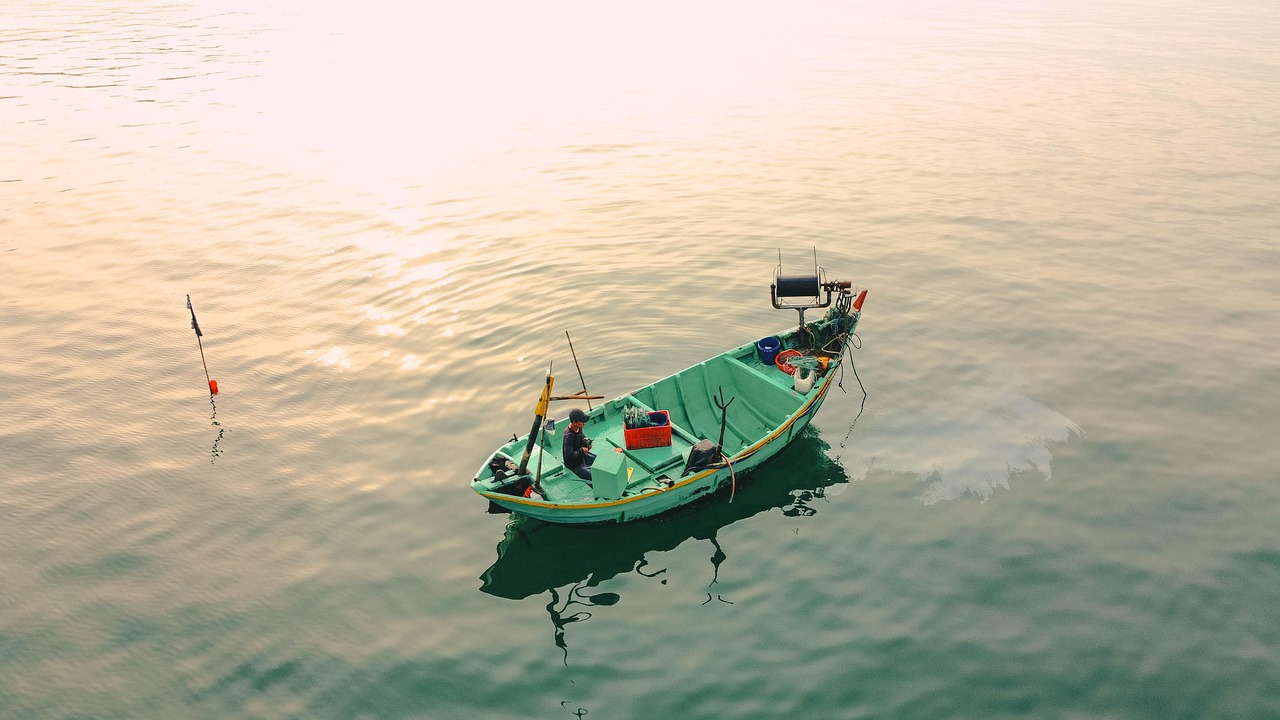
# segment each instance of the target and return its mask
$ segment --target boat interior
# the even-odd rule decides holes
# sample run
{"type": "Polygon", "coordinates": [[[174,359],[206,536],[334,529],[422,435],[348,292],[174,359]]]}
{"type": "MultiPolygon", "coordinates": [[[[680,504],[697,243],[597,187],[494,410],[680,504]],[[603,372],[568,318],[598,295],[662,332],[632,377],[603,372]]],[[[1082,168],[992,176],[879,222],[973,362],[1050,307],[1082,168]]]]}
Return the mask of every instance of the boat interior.
{"type": "MultiPolygon", "coordinates": [[[[527,465],[529,474],[539,476],[543,501],[559,504],[593,503],[662,490],[682,478],[691,449],[701,440],[718,441],[721,428],[721,411],[716,402],[726,403],[723,450],[730,458],[768,437],[805,403],[820,383],[798,392],[793,377],[772,362],[763,362],[754,343],[736,348],[643,388],[601,404],[589,411],[584,433],[594,441],[591,450],[595,455],[592,486],[564,467],[560,452],[566,422],[558,423],[554,430],[543,431],[527,465]],[[670,420],[670,442],[653,447],[629,448],[623,421],[629,407],[649,412],[666,410],[670,420]],[[607,481],[613,475],[618,482],[607,481]]],[[[487,467],[477,479],[481,490],[511,493],[514,477],[496,479],[487,467]]],[[[527,436],[501,447],[495,455],[518,463],[527,443],[527,436]]]]}

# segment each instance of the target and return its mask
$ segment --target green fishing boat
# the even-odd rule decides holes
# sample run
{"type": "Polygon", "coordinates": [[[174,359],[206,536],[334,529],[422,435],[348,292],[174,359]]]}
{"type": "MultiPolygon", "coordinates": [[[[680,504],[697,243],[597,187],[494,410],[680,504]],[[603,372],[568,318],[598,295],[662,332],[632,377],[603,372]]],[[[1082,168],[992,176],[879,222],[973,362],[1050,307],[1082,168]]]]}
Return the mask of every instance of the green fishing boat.
{"type": "Polygon", "coordinates": [[[800,323],[782,333],[742,345],[641,388],[593,407],[587,414],[583,433],[593,440],[589,481],[565,466],[561,449],[565,428],[547,419],[551,401],[595,399],[584,392],[566,396],[553,396],[554,378],[548,371],[529,435],[514,439],[493,452],[471,482],[472,489],[490,502],[490,512],[513,512],[551,523],[578,525],[615,524],[655,516],[727,488],[731,500],[740,477],[771,458],[801,433],[821,406],[851,349],[866,293],[865,289],[855,298],[849,282],[827,281],[819,268],[814,275],[784,276],[776,272],[770,293],[774,308],[798,310],[800,323]],[[806,323],[805,310],[827,308],[823,318],[806,323]]]}

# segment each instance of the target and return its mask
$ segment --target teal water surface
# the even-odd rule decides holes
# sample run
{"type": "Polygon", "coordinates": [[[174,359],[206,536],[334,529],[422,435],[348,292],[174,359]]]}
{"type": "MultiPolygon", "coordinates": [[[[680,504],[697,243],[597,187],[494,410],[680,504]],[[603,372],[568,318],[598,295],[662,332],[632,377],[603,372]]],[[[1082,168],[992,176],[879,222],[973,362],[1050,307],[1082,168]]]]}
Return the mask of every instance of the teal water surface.
{"type": "Polygon", "coordinates": [[[0,8],[0,614],[0,718],[1267,718],[1280,716],[1280,426],[1275,316],[1280,307],[1280,11],[1272,3],[926,2],[810,6],[656,4],[619,10],[573,3],[523,8],[375,2],[352,6],[202,0],[190,3],[40,2],[0,8]],[[727,495],[653,522],[601,529],[562,528],[490,515],[466,484],[494,446],[527,431],[544,372],[553,362],[560,390],[582,387],[563,334],[569,330],[590,392],[612,397],[791,324],[795,316],[768,307],[773,270],[812,267],[814,250],[829,274],[870,289],[854,363],[802,437],[727,495]],[[189,293],[205,336],[198,347],[184,302],[189,293]],[[210,402],[200,349],[221,392],[210,402]]]}

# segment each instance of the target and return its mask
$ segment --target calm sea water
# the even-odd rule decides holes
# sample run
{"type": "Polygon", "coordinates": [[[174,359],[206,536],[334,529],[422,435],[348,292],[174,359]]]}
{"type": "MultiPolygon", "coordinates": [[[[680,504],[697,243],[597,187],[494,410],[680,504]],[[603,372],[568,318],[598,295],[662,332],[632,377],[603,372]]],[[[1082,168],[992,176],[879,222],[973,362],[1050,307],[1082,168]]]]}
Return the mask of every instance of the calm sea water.
{"type": "Polygon", "coordinates": [[[1280,8],[1274,2],[921,2],[812,5],[648,3],[642,6],[376,3],[125,2],[13,2],[0,9],[0,718],[1264,718],[1280,716],[1280,339],[1280,8]],[[491,447],[528,428],[543,373],[553,362],[561,390],[581,388],[564,335],[569,330],[590,391],[612,397],[793,322],[767,304],[774,266],[810,268],[814,251],[829,274],[870,289],[855,366],[805,435],[735,493],[664,521],[600,530],[555,528],[490,516],[466,484],[491,447]],[[185,296],[190,295],[204,331],[203,355],[222,392],[211,403],[185,296]]]}

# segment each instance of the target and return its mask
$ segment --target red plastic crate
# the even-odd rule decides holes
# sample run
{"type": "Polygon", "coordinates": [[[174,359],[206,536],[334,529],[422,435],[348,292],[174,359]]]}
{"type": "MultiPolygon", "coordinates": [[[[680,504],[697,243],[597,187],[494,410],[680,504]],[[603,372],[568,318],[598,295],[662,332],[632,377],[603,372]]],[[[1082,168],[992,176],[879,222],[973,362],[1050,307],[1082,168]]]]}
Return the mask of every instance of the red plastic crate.
{"type": "Polygon", "coordinates": [[[651,411],[650,415],[660,414],[664,416],[666,421],[665,425],[631,429],[624,428],[624,437],[626,448],[630,450],[670,446],[672,442],[672,430],[668,410],[651,411]]]}

